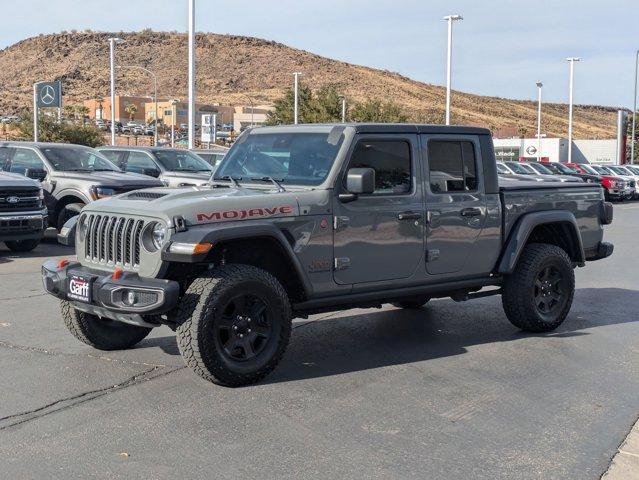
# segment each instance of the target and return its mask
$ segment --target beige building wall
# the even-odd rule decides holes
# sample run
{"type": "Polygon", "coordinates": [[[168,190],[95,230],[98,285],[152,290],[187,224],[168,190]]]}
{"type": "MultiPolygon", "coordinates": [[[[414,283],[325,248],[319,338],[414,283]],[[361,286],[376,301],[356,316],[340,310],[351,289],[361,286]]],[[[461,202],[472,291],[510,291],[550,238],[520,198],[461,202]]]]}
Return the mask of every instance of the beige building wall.
{"type": "MultiPolygon", "coordinates": [[[[138,108],[132,120],[138,123],[145,123],[147,119],[145,109],[145,105],[150,99],[149,97],[127,96],[115,96],[115,114],[116,122],[126,123],[130,121],[130,116],[126,109],[128,105],[133,104],[138,108]]],[[[83,105],[89,109],[89,118],[94,119],[100,119],[109,121],[111,118],[111,102],[110,97],[105,97],[101,100],[95,99],[84,101],[83,105]]]]}

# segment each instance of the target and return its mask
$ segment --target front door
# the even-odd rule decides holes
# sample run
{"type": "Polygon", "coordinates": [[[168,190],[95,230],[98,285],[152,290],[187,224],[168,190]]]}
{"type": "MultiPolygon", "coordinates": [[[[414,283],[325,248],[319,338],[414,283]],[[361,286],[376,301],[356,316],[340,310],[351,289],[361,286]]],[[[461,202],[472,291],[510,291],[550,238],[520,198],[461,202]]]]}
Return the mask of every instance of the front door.
{"type": "Polygon", "coordinates": [[[423,256],[423,227],[424,211],[417,139],[417,135],[408,135],[400,138],[396,135],[362,135],[357,138],[351,151],[347,167],[335,188],[336,196],[334,200],[334,278],[337,284],[351,284],[402,279],[412,275],[423,256]],[[371,168],[375,169],[375,190],[373,194],[361,195],[351,203],[341,203],[336,195],[345,191],[345,176],[348,168],[371,168]]]}
{"type": "Polygon", "coordinates": [[[426,181],[426,207],[428,219],[426,237],[427,259],[427,271],[431,274],[453,274],[465,270],[465,265],[472,263],[472,255],[475,248],[475,243],[484,226],[487,214],[483,180],[481,173],[481,151],[478,137],[470,135],[421,135],[421,141],[426,181]]]}

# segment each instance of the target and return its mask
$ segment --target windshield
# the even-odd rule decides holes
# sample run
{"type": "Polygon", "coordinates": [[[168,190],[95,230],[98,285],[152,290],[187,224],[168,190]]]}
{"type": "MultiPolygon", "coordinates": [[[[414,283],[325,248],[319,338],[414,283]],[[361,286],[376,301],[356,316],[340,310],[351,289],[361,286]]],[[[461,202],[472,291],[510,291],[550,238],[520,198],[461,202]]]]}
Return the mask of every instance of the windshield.
{"type": "Polygon", "coordinates": [[[639,175],[639,167],[631,166],[627,166],[626,169],[630,171],[635,175],[639,175]]]}
{"type": "Polygon", "coordinates": [[[596,171],[593,167],[589,165],[581,164],[580,167],[586,172],[592,174],[597,175],[601,172],[596,171]]]}
{"type": "Polygon", "coordinates": [[[616,175],[615,172],[612,171],[607,168],[606,167],[593,165],[592,168],[598,173],[606,175],[616,175]]]}
{"type": "Polygon", "coordinates": [[[509,174],[511,173],[509,169],[505,165],[501,163],[497,163],[497,170],[499,174],[509,174]]]}
{"type": "Polygon", "coordinates": [[[54,170],[59,171],[119,171],[121,170],[95,150],[88,148],[73,146],[53,146],[49,147],[42,147],[41,150],[44,155],[51,164],[54,170]]]}
{"type": "Polygon", "coordinates": [[[519,174],[528,175],[536,173],[530,169],[525,168],[525,166],[520,163],[516,162],[507,162],[506,164],[514,173],[519,174]]]}
{"type": "Polygon", "coordinates": [[[319,185],[325,180],[332,166],[343,140],[343,134],[334,139],[330,132],[318,133],[301,132],[289,133],[269,133],[261,134],[253,132],[242,137],[230,150],[218,168],[215,178],[229,177],[246,180],[271,177],[279,181],[295,184],[312,186],[319,185]]]}
{"type": "Polygon", "coordinates": [[[553,172],[549,169],[542,165],[536,164],[529,164],[528,166],[534,169],[537,173],[544,174],[553,174],[553,172]]]}
{"type": "Polygon", "coordinates": [[[560,163],[552,163],[553,167],[560,171],[560,172],[568,174],[578,173],[577,170],[567,166],[560,163]]]}
{"type": "Polygon", "coordinates": [[[158,162],[168,171],[182,171],[197,172],[201,171],[208,172],[212,171],[212,167],[204,160],[200,157],[188,151],[164,150],[154,150],[153,153],[158,162]]]}
{"type": "Polygon", "coordinates": [[[625,168],[617,166],[611,166],[607,168],[609,169],[616,173],[620,175],[632,176],[633,174],[626,170],[625,168]]]}

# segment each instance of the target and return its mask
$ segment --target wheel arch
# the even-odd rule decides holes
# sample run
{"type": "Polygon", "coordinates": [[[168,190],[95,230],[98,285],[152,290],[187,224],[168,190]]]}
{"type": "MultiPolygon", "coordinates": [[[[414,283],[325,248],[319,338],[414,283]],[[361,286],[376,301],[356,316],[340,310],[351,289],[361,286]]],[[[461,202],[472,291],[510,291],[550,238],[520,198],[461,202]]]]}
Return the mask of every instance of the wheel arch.
{"type": "Polygon", "coordinates": [[[510,233],[503,248],[502,254],[496,268],[498,274],[511,274],[514,270],[525,246],[530,243],[545,243],[555,245],[563,249],[575,264],[582,266],[585,262],[585,255],[581,237],[576,219],[572,212],[561,210],[554,211],[534,212],[523,215],[517,222],[510,233]]]}
{"type": "Polygon", "coordinates": [[[77,203],[81,203],[85,205],[91,202],[85,198],[81,193],[74,191],[66,191],[61,193],[61,195],[56,200],[55,208],[54,213],[54,218],[57,219],[59,215],[63,208],[70,204],[77,203]]]}
{"type": "Polygon", "coordinates": [[[293,251],[294,239],[287,233],[269,222],[249,225],[233,224],[216,224],[214,228],[206,228],[198,227],[176,234],[171,238],[171,242],[198,243],[212,243],[212,248],[205,256],[190,256],[171,254],[165,247],[162,257],[164,261],[188,263],[228,264],[233,263],[251,265],[269,272],[278,279],[294,302],[304,301],[312,297],[312,286],[298,258],[293,251]]]}

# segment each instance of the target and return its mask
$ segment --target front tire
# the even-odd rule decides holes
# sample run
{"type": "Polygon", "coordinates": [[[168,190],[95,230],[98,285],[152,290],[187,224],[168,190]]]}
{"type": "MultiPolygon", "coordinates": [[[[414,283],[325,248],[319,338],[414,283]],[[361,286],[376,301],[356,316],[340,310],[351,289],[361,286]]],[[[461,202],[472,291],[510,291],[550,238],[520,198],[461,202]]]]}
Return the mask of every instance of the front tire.
{"type": "Polygon", "coordinates": [[[71,334],[79,340],[88,345],[100,350],[108,351],[129,349],[141,341],[150,333],[152,329],[133,325],[129,325],[121,322],[105,319],[76,310],[70,302],[66,301],[61,301],[61,311],[64,322],[71,334]]]}
{"type": "Polygon", "coordinates": [[[503,285],[502,302],[505,313],[512,324],[525,331],[532,332],[546,332],[554,330],[563,323],[571,307],[574,295],[575,283],[572,261],[564,250],[554,245],[532,243],[525,247],[514,272],[506,277],[503,285]]]}
{"type": "Polygon", "coordinates": [[[30,239],[26,240],[6,241],[5,244],[11,251],[23,253],[33,251],[40,243],[40,239],[30,239]]]}
{"type": "Polygon", "coordinates": [[[261,380],[275,368],[281,359],[289,342],[292,325],[292,315],[288,296],[278,280],[265,271],[249,265],[225,265],[217,268],[205,276],[195,279],[186,292],[178,308],[177,319],[177,336],[179,349],[187,365],[197,374],[206,380],[223,386],[236,387],[252,384],[261,380]]]}
{"type": "Polygon", "coordinates": [[[82,203],[73,203],[67,205],[63,207],[58,216],[56,225],[59,232],[62,229],[65,223],[71,218],[77,216],[85,205],[82,203]]]}

